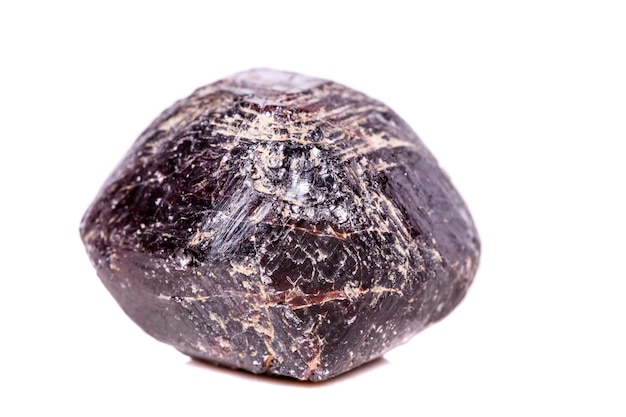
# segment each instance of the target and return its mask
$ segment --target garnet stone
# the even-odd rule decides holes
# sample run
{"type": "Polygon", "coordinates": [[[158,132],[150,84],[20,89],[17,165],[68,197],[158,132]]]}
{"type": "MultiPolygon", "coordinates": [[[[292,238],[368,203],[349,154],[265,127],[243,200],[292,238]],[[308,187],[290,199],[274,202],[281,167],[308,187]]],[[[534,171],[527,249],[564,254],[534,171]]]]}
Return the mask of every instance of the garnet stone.
{"type": "Polygon", "coordinates": [[[253,372],[287,376],[303,380],[325,380],[376,358],[447,315],[463,298],[475,274],[479,256],[479,238],[465,204],[430,152],[405,122],[384,104],[340,84],[286,72],[259,69],[243,72],[201,88],[163,112],[138,139],[105,184],[81,222],[81,236],[101,280],[127,314],[149,334],[195,358],[253,372]]]}

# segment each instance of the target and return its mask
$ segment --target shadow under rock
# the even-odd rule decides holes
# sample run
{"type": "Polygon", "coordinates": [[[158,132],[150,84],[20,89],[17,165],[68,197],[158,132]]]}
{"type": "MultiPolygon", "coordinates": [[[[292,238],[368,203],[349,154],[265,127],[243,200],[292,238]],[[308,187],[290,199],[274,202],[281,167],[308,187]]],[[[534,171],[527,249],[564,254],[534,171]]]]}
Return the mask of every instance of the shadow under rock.
{"type": "Polygon", "coordinates": [[[390,364],[384,357],[380,357],[371,361],[349,371],[324,381],[301,381],[290,377],[265,374],[256,374],[243,370],[230,368],[214,363],[201,360],[191,357],[187,365],[233,376],[249,380],[255,380],[259,382],[282,385],[296,386],[304,388],[317,388],[347,381],[366,373],[375,371],[377,369],[390,364]]]}

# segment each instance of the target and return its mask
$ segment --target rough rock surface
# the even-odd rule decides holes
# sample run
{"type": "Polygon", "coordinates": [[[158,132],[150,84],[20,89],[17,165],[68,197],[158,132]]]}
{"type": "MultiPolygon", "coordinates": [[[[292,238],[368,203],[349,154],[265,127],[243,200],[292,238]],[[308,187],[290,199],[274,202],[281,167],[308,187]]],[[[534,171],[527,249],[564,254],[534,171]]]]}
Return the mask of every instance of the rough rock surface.
{"type": "Polygon", "coordinates": [[[127,314],[149,334],[193,357],[257,373],[282,375],[304,380],[324,380],[372,360],[448,314],[463,297],[475,274],[479,256],[479,239],[466,206],[439,165],[408,125],[384,104],[334,82],[271,70],[249,70],[199,89],[164,112],[143,133],[107,181],[82,220],[81,235],[99,277],[127,314]]]}

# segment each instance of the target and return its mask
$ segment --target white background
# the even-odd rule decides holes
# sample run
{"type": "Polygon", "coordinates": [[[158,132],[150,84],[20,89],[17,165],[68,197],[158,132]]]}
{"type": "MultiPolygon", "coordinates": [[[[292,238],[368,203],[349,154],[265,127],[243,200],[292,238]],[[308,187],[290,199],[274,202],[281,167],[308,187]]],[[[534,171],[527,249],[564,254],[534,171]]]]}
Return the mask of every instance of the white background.
{"type": "Polygon", "coordinates": [[[626,308],[624,166],[626,129],[626,14],[619,1],[429,2],[335,2],[101,2],[3,2],[0,8],[0,289],[0,414],[5,415],[368,415],[521,415],[626,415],[626,308]],[[147,336],[126,317],[104,288],[89,263],[77,233],[81,216],[116,163],[144,128],[165,108],[197,87],[242,70],[261,66],[290,70],[338,81],[386,102],[412,125],[452,178],[473,213],[484,245],[481,265],[474,284],[463,303],[449,317],[371,365],[324,384],[306,384],[254,376],[197,363],[147,336]]]}

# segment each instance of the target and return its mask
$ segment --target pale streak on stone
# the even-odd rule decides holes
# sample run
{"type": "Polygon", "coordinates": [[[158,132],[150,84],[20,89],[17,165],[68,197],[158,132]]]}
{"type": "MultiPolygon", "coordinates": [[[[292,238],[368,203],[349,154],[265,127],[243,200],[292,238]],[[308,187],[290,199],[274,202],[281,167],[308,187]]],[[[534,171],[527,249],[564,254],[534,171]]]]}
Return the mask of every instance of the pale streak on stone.
{"type": "Polygon", "coordinates": [[[259,112],[249,109],[245,113],[255,114],[255,119],[249,123],[248,129],[244,130],[239,127],[235,127],[234,121],[243,120],[239,117],[230,117],[225,119],[225,123],[216,123],[215,128],[216,133],[229,137],[235,137],[255,142],[261,141],[274,142],[294,142],[306,145],[314,144],[317,142],[301,139],[308,133],[309,129],[307,126],[299,127],[292,124],[284,125],[277,122],[271,112],[259,112]],[[276,129],[287,129],[287,134],[273,132],[276,129]]]}
{"type": "Polygon", "coordinates": [[[321,366],[321,356],[323,349],[323,340],[318,336],[316,336],[317,340],[317,347],[315,356],[311,360],[307,362],[307,367],[304,372],[303,375],[305,379],[308,379],[313,372],[321,366]]]}
{"type": "Polygon", "coordinates": [[[258,269],[251,265],[245,265],[235,262],[234,263],[231,259],[230,264],[234,272],[242,274],[246,276],[252,276],[257,270],[258,269]]]}
{"type": "Polygon", "coordinates": [[[90,243],[97,238],[104,239],[105,235],[103,231],[99,229],[91,229],[84,235],[83,240],[88,243],[90,243]]]}
{"type": "Polygon", "coordinates": [[[227,332],[227,329],[225,323],[221,317],[220,317],[215,313],[211,311],[210,313],[209,311],[209,317],[219,325],[224,332],[227,332]]]}
{"type": "Polygon", "coordinates": [[[116,255],[118,254],[113,253],[115,254],[111,254],[109,258],[109,268],[114,271],[120,271],[120,268],[116,265],[116,261],[120,258],[116,255]]]}
{"type": "Polygon", "coordinates": [[[285,226],[290,228],[294,230],[302,231],[309,234],[317,236],[327,237],[331,237],[336,238],[342,240],[346,240],[349,235],[356,232],[345,233],[339,232],[335,230],[329,225],[323,230],[319,230],[301,227],[290,224],[286,224],[285,226]]]}
{"type": "Polygon", "coordinates": [[[395,138],[384,139],[381,135],[367,134],[363,134],[361,137],[363,141],[363,144],[359,146],[354,146],[350,148],[347,148],[341,152],[343,162],[348,161],[355,158],[356,156],[367,155],[380,149],[386,148],[390,149],[397,148],[407,148],[420,149],[413,142],[405,141],[395,138]]]}
{"type": "MultiPolygon", "coordinates": [[[[266,321],[267,319],[268,325],[266,328],[268,332],[266,334],[269,338],[269,342],[265,337],[263,340],[268,352],[272,359],[276,359],[279,363],[282,362],[282,358],[277,356],[277,355],[271,344],[274,340],[275,334],[275,330],[273,324],[271,320],[271,315],[268,308],[267,304],[264,306],[266,321]]],[[[265,300],[267,300],[267,296],[263,282],[258,282],[258,286],[260,293],[261,297],[265,300]]]]}
{"type": "Polygon", "coordinates": [[[203,241],[206,239],[211,237],[215,232],[213,231],[208,232],[202,231],[197,231],[189,242],[187,246],[194,246],[199,245],[203,241]]]}
{"type": "Polygon", "coordinates": [[[270,336],[271,334],[267,327],[260,324],[261,316],[258,314],[253,314],[249,316],[249,320],[244,321],[238,318],[236,320],[240,322],[244,331],[249,328],[253,328],[257,333],[262,334],[266,336],[270,336]]]}
{"type": "Polygon", "coordinates": [[[198,341],[197,343],[191,343],[190,345],[195,348],[199,350],[204,353],[206,353],[208,352],[206,348],[198,341]]]}
{"type": "Polygon", "coordinates": [[[374,294],[378,294],[387,292],[402,295],[402,291],[398,289],[379,286],[374,287],[365,290],[355,287],[346,286],[341,290],[330,291],[323,294],[305,294],[298,290],[286,290],[287,295],[284,303],[274,302],[268,303],[268,306],[276,306],[287,305],[293,310],[297,310],[310,307],[317,305],[321,305],[331,301],[340,301],[348,299],[352,300],[370,293],[374,294]],[[292,305],[294,299],[302,297],[303,298],[307,298],[320,297],[318,296],[323,295],[322,299],[320,300],[302,305],[292,305]]]}
{"type": "MultiPolygon", "coordinates": [[[[225,292],[221,294],[217,294],[202,296],[177,296],[159,295],[159,299],[167,300],[180,299],[182,303],[205,302],[213,298],[228,298],[232,297],[249,299],[253,304],[256,309],[285,306],[289,307],[293,310],[319,305],[332,301],[339,301],[347,299],[352,300],[368,294],[394,293],[398,295],[402,295],[402,290],[380,286],[375,286],[368,289],[347,285],[342,290],[336,290],[318,294],[308,294],[304,293],[298,289],[294,289],[270,293],[266,293],[264,286],[260,283],[256,284],[260,290],[260,294],[245,292],[225,292]],[[297,298],[318,298],[321,296],[320,300],[302,305],[293,305],[293,301],[297,298]],[[272,301],[271,298],[282,298],[284,295],[284,301],[272,301]]],[[[269,321],[269,311],[265,310],[268,314],[269,321]]],[[[268,335],[273,334],[271,331],[268,335]]]]}

